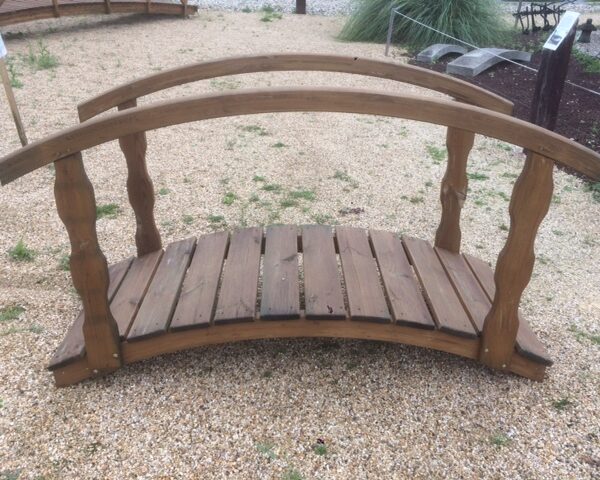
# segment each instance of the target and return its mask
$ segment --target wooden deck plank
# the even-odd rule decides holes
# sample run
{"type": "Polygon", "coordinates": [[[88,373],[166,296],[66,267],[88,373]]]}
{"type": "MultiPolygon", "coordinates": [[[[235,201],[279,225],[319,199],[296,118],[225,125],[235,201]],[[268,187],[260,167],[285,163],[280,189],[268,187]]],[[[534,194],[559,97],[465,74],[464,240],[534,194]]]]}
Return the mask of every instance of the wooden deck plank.
{"type": "Polygon", "coordinates": [[[262,228],[248,228],[235,231],[232,235],[228,255],[225,263],[222,284],[215,315],[215,324],[219,324],[250,321],[254,320],[256,315],[256,305],[260,264],[262,237],[262,228]]]}
{"type": "Polygon", "coordinates": [[[482,333],[484,321],[491,307],[491,303],[476,277],[474,275],[463,256],[440,248],[434,248],[437,254],[462,303],[470,319],[478,334],[482,333]]]}
{"type": "Polygon", "coordinates": [[[428,302],[439,329],[452,334],[469,338],[477,336],[468,316],[459,299],[434,250],[428,242],[415,238],[403,237],[403,243],[425,293],[426,298],[428,302]]]}
{"type": "Polygon", "coordinates": [[[191,328],[209,326],[216,304],[216,295],[225,255],[229,240],[229,235],[226,231],[200,236],[197,241],[196,248],[188,272],[185,278],[177,306],[170,325],[170,329],[175,331],[191,328]]]}
{"type": "Polygon", "coordinates": [[[167,247],[133,323],[127,337],[127,341],[134,341],[146,337],[158,335],[166,332],[175,308],[186,272],[188,268],[195,247],[196,239],[192,237],[171,244],[167,247]]]}
{"type": "Polygon", "coordinates": [[[379,277],[375,260],[370,247],[366,230],[350,227],[337,227],[336,232],[343,273],[347,292],[351,319],[356,320],[382,322],[390,322],[390,316],[379,277]]]}
{"type": "MultiPolygon", "coordinates": [[[[85,354],[85,344],[83,334],[84,313],[82,309],[76,319],[69,329],[65,337],[53,356],[49,364],[48,368],[52,370],[60,367],[75,360],[82,358],[85,354]]],[[[134,258],[129,258],[109,267],[109,276],[110,280],[108,292],[108,301],[112,301],[121,284],[134,258]]]]}
{"type": "Polygon", "coordinates": [[[270,226],[266,228],[265,245],[265,251],[263,263],[263,280],[261,306],[261,319],[287,319],[300,318],[300,301],[298,255],[298,229],[294,226],[270,226]]]}
{"type": "Polygon", "coordinates": [[[121,338],[126,337],[131,323],[138,311],[163,254],[163,250],[160,250],[134,259],[121,287],[117,293],[111,304],[111,310],[118,326],[121,338]]]}
{"type": "Polygon", "coordinates": [[[345,319],[347,315],[344,302],[337,262],[333,235],[331,227],[318,225],[302,226],[302,238],[304,281],[305,307],[306,317],[310,319],[314,318],[345,319]]]}
{"type": "Polygon", "coordinates": [[[418,328],[433,329],[435,324],[418,285],[400,239],[397,235],[389,232],[370,230],[370,236],[372,245],[387,295],[393,317],[396,323],[418,328]]]}
{"type": "MultiPolygon", "coordinates": [[[[519,312],[519,327],[516,340],[516,348],[517,352],[524,356],[533,360],[549,366],[553,363],[548,353],[546,348],[537,337],[526,320],[525,320],[519,312]]],[[[484,290],[491,303],[494,299],[495,289],[494,273],[491,267],[483,261],[466,253],[464,257],[476,277],[484,290]]]]}

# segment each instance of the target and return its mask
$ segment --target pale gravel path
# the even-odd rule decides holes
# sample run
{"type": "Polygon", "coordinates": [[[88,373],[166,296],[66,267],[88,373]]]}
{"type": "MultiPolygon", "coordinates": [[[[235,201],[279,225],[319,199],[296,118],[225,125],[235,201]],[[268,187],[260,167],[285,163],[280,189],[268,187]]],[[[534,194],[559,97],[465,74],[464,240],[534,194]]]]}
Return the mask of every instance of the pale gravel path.
{"type": "MultiPolygon", "coordinates": [[[[598,478],[600,455],[600,388],[599,345],[571,330],[600,335],[600,208],[579,180],[557,171],[555,199],[537,241],[538,261],[522,309],[556,361],[543,384],[491,372],[473,363],[444,354],[403,346],[354,341],[267,341],[203,348],[129,366],[108,378],[57,391],[44,367],[79,308],[67,274],[56,267],[69,242],[54,208],[51,170],[45,168],[0,190],[0,305],[21,304],[27,309],[20,319],[0,326],[0,472],[21,471],[20,477],[53,479],[192,478],[279,479],[293,467],[307,479],[424,478],[482,478],[575,479],[598,478]],[[21,238],[40,253],[33,264],[14,264],[4,253],[21,238]],[[331,453],[325,457],[314,455],[310,445],[323,437],[331,453]],[[489,438],[501,434],[512,440],[505,447],[494,446],[489,438]],[[256,447],[271,443],[276,459],[270,460],[256,447]],[[565,397],[572,403],[560,412],[552,403],[565,397]]],[[[253,193],[276,205],[277,197],[261,190],[251,178],[258,173],[286,188],[314,188],[318,199],[303,209],[285,209],[279,222],[308,223],[317,215],[329,215],[341,223],[400,231],[431,240],[439,217],[438,186],[445,167],[427,156],[426,144],[443,147],[443,128],[405,121],[337,114],[280,114],[210,121],[149,133],[149,166],[157,187],[171,190],[157,199],[156,214],[165,242],[210,230],[207,215],[224,214],[229,225],[267,222],[270,208],[244,209],[242,200],[229,207],[220,200],[230,190],[246,202],[253,193]],[[336,170],[346,170],[358,183],[356,190],[332,178],[336,170]],[[361,216],[342,217],[337,211],[350,205],[366,209],[361,216]],[[261,137],[241,131],[245,125],[261,125],[270,135],[261,137]],[[195,216],[192,226],[182,222],[183,214],[195,216]],[[423,198],[424,203],[410,203],[410,197],[423,198]],[[270,146],[278,141],[288,146],[278,149],[270,146]]],[[[39,33],[61,64],[54,72],[34,72],[17,62],[25,86],[16,93],[31,140],[76,122],[76,103],[119,83],[162,68],[228,55],[280,51],[324,52],[383,58],[381,45],[341,43],[333,40],[343,21],[336,18],[285,16],[281,21],[264,24],[257,14],[202,13],[193,20],[89,17],[10,27],[27,32],[23,38],[8,36],[7,45],[12,55],[24,53],[39,33]]],[[[491,140],[478,139],[469,169],[491,178],[473,182],[464,213],[464,250],[492,262],[506,235],[499,227],[508,222],[506,195],[522,162],[522,155],[491,140]]],[[[98,221],[101,244],[111,263],[134,253],[133,218],[126,199],[124,161],[115,142],[85,154],[99,203],[117,202],[124,210],[117,218],[98,221]]],[[[228,81],[201,82],[165,93],[155,98],[228,88],[294,84],[359,86],[414,93],[416,88],[340,75],[275,73],[234,77],[228,81]]],[[[2,102],[0,152],[9,152],[18,146],[6,105],[2,102]]]]}

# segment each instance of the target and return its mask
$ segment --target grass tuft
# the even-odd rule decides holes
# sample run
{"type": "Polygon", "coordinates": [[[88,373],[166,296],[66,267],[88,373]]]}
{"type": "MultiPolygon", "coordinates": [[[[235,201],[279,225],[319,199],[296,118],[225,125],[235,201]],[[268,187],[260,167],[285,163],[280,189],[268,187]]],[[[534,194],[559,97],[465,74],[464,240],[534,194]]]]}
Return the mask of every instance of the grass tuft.
{"type": "Polygon", "coordinates": [[[26,246],[22,239],[15,245],[15,246],[8,251],[8,255],[12,260],[22,262],[30,262],[34,260],[36,256],[36,252],[26,246]]]}
{"type": "Polygon", "coordinates": [[[8,306],[0,309],[0,323],[3,323],[13,321],[19,318],[22,313],[25,312],[25,308],[19,305],[8,306]]]}
{"type": "Polygon", "coordinates": [[[119,212],[120,212],[120,208],[117,204],[113,203],[108,203],[110,204],[97,205],[96,209],[96,213],[97,219],[106,218],[112,218],[110,219],[116,218],[119,212]]]}

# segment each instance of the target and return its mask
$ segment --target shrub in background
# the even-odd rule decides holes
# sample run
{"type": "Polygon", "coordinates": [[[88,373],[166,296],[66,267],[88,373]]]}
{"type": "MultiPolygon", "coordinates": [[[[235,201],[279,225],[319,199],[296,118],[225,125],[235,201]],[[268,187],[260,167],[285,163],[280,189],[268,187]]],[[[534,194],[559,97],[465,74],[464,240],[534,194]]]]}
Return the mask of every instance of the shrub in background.
{"type": "MultiPolygon", "coordinates": [[[[506,39],[510,27],[504,20],[504,15],[497,0],[359,0],[355,10],[341,31],[340,38],[349,41],[386,42],[391,8],[397,8],[404,14],[438,30],[480,47],[501,46],[506,39]]],[[[396,15],[393,41],[416,49],[425,47],[435,43],[453,43],[450,39],[405,18],[396,15]]]]}

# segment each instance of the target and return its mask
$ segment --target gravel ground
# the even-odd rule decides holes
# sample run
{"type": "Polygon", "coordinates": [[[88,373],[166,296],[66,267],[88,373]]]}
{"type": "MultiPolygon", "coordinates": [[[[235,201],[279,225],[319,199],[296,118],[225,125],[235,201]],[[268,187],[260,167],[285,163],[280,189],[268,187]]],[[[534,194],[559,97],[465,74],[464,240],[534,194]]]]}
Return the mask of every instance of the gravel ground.
{"type": "MultiPolygon", "coordinates": [[[[23,306],[19,318],[0,321],[0,478],[90,479],[109,478],[361,479],[374,478],[451,478],[580,479],[600,477],[600,369],[598,360],[600,327],[600,205],[579,179],[557,171],[554,202],[537,238],[538,263],[521,308],[557,363],[542,384],[490,371],[470,361],[412,347],[371,342],[322,340],[263,341],[202,348],[132,365],[107,378],[57,391],[44,367],[78,311],[78,301],[60,261],[68,251],[68,238],[54,208],[52,169],[44,168],[0,189],[0,307],[23,306]],[[12,262],[6,253],[21,239],[38,254],[32,262],[12,262]],[[319,455],[312,449],[319,438],[325,442],[327,455],[319,455]]],[[[244,224],[328,221],[391,230],[432,239],[440,212],[437,190],[445,165],[430,156],[445,145],[443,128],[399,120],[356,115],[295,113],[212,120],[149,133],[148,164],[158,192],[156,215],[165,243],[212,230],[216,216],[222,215],[228,227],[244,224]],[[263,190],[255,175],[287,188],[313,189],[317,198],[296,208],[279,209],[279,195],[263,190]],[[341,215],[340,209],[364,207],[361,215],[341,215]],[[230,191],[238,197],[230,207],[221,200],[230,191]],[[259,207],[249,207],[251,195],[260,197],[259,207]]],[[[381,45],[341,43],[334,39],[343,22],[341,18],[284,15],[282,20],[261,23],[259,14],[202,12],[191,20],[132,17],[90,17],[54,20],[5,28],[6,42],[23,85],[15,92],[31,140],[76,123],[76,103],[115,85],[166,67],[228,55],[284,51],[307,51],[383,58],[381,45]],[[55,69],[35,71],[22,58],[40,40],[59,63],[55,69]]],[[[506,239],[508,196],[523,159],[520,150],[492,139],[478,138],[470,163],[471,191],[463,215],[464,251],[493,262],[506,239]]],[[[125,162],[115,142],[86,152],[86,164],[99,204],[115,203],[121,209],[115,217],[98,220],[98,235],[110,263],[134,253],[134,220],[125,195],[125,162]]],[[[237,88],[289,85],[333,85],[382,89],[392,92],[430,93],[380,80],[321,73],[271,73],[217,79],[174,89],[147,100],[237,88]]],[[[0,151],[10,152],[19,146],[5,103],[0,110],[0,151]]],[[[395,61],[406,61],[402,51],[394,50],[395,61]]]]}

